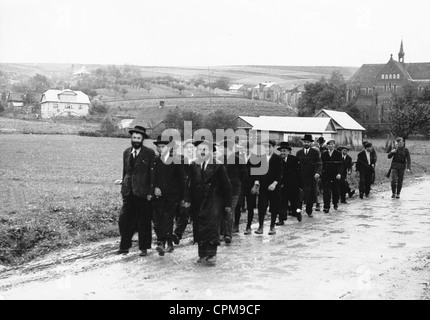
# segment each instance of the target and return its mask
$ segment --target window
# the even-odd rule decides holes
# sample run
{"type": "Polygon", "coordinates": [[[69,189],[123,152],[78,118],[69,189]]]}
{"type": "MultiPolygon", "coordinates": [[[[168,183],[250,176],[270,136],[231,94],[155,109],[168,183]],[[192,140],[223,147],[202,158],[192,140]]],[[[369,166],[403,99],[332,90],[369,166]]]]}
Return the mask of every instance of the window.
{"type": "Polygon", "coordinates": [[[83,109],[82,105],[79,105],[79,108],[77,109],[82,110],[83,109]]]}
{"type": "Polygon", "coordinates": [[[397,74],[397,79],[400,79],[400,74],[397,74]]]}
{"type": "Polygon", "coordinates": [[[381,79],[385,79],[385,75],[383,73],[381,76],[381,79]]]}
{"type": "Polygon", "coordinates": [[[392,79],[392,74],[389,74],[389,79],[392,79]]]}

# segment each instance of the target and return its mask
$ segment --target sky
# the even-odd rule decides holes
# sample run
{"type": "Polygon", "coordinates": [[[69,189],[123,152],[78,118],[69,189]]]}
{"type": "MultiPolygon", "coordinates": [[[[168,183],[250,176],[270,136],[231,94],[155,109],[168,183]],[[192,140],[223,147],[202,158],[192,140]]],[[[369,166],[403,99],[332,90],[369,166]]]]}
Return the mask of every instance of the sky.
{"type": "Polygon", "coordinates": [[[430,0],[364,0],[358,1],[342,0],[152,0],[0,0],[0,63],[52,63],[140,65],[145,66],[206,66],[239,65],[332,66],[351,66],[358,67],[365,63],[386,63],[392,53],[397,60],[401,40],[404,40],[405,62],[430,62],[430,26],[428,16],[430,9],[430,0]]]}

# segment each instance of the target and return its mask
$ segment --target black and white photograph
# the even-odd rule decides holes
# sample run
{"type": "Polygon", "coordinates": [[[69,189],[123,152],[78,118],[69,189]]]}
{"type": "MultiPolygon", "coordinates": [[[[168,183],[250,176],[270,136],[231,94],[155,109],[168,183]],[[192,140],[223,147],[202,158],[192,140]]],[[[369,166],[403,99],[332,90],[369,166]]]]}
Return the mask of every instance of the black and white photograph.
{"type": "Polygon", "coordinates": [[[242,315],[266,318],[287,300],[430,300],[430,33],[428,0],[344,0],[179,0],[0,0],[0,300],[145,300],[159,303],[158,316],[202,318],[242,315]]]}

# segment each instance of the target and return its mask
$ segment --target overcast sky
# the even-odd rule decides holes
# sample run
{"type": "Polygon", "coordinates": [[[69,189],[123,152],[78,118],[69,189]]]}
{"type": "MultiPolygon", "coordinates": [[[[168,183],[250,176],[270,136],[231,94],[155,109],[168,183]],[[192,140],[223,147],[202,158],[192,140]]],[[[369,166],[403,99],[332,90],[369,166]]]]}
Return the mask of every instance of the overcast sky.
{"type": "Polygon", "coordinates": [[[0,0],[0,62],[100,64],[133,64],[151,66],[191,66],[246,65],[359,66],[364,63],[385,63],[392,53],[396,59],[401,39],[405,40],[405,62],[430,62],[430,25],[429,20],[430,0],[364,0],[356,1],[342,0],[128,0],[0,0]]]}

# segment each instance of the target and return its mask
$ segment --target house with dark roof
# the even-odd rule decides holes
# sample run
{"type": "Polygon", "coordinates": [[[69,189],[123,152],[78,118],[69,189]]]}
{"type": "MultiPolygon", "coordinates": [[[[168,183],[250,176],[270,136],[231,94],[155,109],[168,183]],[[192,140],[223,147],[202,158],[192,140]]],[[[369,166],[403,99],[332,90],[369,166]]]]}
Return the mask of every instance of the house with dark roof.
{"type": "Polygon", "coordinates": [[[361,115],[359,121],[364,124],[370,124],[383,123],[386,119],[390,101],[394,93],[399,92],[407,85],[413,85],[419,91],[423,91],[425,87],[430,86],[430,62],[418,63],[405,63],[405,54],[402,39],[397,62],[392,55],[387,63],[383,64],[364,64],[347,82],[347,94],[346,98],[348,102],[352,102],[359,108],[361,115]]]}
{"type": "Polygon", "coordinates": [[[19,92],[9,92],[7,98],[7,107],[11,110],[18,111],[24,109],[25,105],[24,101],[25,93],[19,92]]]}

